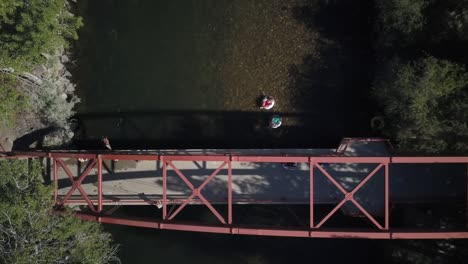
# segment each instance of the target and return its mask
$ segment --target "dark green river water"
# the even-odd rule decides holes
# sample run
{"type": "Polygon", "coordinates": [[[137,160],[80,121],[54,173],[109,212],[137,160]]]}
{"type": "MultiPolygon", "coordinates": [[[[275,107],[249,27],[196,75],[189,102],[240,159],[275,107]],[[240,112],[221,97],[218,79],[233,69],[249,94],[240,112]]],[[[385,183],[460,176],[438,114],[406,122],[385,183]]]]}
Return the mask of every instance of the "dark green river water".
{"type": "MultiPolygon", "coordinates": [[[[115,149],[194,148],[276,148],[280,147],[301,148],[336,147],[342,137],[370,135],[369,120],[375,113],[375,107],[370,103],[369,90],[373,69],[372,39],[371,1],[231,0],[92,0],[78,1],[77,10],[83,16],[85,25],[75,46],[77,65],[74,74],[78,94],[82,101],[78,106],[76,117],[79,127],[75,140],[76,148],[102,148],[99,141],[102,136],[107,136],[115,149]],[[272,112],[259,111],[256,100],[263,94],[271,94],[279,100],[272,112]],[[268,129],[267,124],[273,112],[283,117],[283,126],[277,130],[268,129]]],[[[388,242],[361,240],[319,240],[218,235],[154,230],[117,226],[106,226],[121,246],[119,253],[123,263],[379,263],[388,262],[392,254],[388,242]]]]}
{"type": "MultiPolygon", "coordinates": [[[[81,31],[76,54],[78,67],[74,74],[81,100],[76,118],[79,122],[80,128],[75,141],[79,147],[88,148],[95,146],[104,134],[111,139],[115,148],[270,148],[287,147],[302,148],[335,147],[343,136],[364,136],[369,134],[369,121],[375,110],[367,103],[372,54],[369,44],[359,46],[368,39],[367,21],[346,15],[346,8],[324,10],[322,16],[318,9],[318,1],[286,0],[265,1],[233,0],[189,0],[157,1],[141,0],[121,1],[104,0],[100,1],[81,1],[78,8],[84,18],[85,26],[81,31]],[[260,111],[255,103],[264,93],[277,97],[277,104],[272,111],[260,111]],[[268,129],[268,122],[274,112],[283,118],[283,126],[277,130],[268,129]],[[328,13],[333,17],[339,17],[341,21],[331,21],[328,13]],[[304,8],[300,3],[308,3],[304,8]]],[[[355,12],[366,12],[360,8],[355,12]]]]}

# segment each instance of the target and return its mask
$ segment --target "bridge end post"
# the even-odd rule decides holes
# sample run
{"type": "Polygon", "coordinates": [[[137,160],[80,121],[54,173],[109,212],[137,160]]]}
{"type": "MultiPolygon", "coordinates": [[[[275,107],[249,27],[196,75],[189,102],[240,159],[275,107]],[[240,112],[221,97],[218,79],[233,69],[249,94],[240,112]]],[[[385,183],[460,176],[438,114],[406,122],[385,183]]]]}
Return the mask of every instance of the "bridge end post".
{"type": "Polygon", "coordinates": [[[98,214],[101,214],[103,209],[103,192],[102,171],[103,163],[102,159],[100,155],[97,156],[98,160],[98,166],[97,170],[98,182],[98,214]]]}
{"type": "Polygon", "coordinates": [[[389,162],[385,163],[385,223],[384,228],[385,230],[389,230],[389,225],[390,211],[389,190],[389,162]]]}
{"type": "Polygon", "coordinates": [[[163,217],[162,215],[163,220],[166,220],[167,218],[167,163],[163,156],[161,156],[161,160],[163,163],[163,217]]]}
{"type": "Polygon", "coordinates": [[[232,205],[233,201],[232,196],[232,159],[230,155],[228,162],[228,224],[231,225],[232,223],[232,205]]]}
{"type": "Polygon", "coordinates": [[[314,161],[311,157],[310,159],[309,166],[310,173],[309,176],[309,198],[310,222],[310,227],[311,229],[314,228],[314,183],[314,161]]]}
{"type": "Polygon", "coordinates": [[[54,201],[56,205],[58,202],[58,167],[57,160],[53,157],[50,156],[49,158],[52,160],[53,166],[53,177],[54,195],[54,201]]]}

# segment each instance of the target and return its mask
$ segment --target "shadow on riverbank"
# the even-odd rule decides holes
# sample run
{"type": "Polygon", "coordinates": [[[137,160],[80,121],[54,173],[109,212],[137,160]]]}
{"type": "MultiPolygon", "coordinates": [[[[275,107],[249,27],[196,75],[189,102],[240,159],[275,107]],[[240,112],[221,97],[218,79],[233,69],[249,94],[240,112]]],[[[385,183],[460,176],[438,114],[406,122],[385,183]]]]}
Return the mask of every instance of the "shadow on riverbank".
{"type": "Polygon", "coordinates": [[[46,136],[51,134],[59,129],[60,128],[54,127],[45,127],[47,128],[38,129],[24,135],[14,140],[12,150],[14,151],[23,150],[27,150],[33,148],[30,146],[34,144],[34,148],[38,149],[42,149],[43,147],[43,143],[46,136]]]}

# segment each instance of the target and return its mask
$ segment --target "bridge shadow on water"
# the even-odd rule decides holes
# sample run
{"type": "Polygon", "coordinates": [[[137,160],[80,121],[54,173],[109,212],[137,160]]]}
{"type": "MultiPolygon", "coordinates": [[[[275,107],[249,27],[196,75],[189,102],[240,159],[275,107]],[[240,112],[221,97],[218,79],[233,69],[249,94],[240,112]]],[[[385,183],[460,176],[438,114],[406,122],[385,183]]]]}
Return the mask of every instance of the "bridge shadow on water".
{"type": "Polygon", "coordinates": [[[117,149],[200,148],[335,148],[339,143],[343,135],[355,135],[353,127],[346,129],[338,119],[328,119],[325,115],[310,113],[284,113],[262,112],[228,111],[172,110],[155,111],[82,113],[75,116],[77,124],[76,146],[81,149],[98,149],[103,147],[99,141],[102,136],[107,136],[111,141],[112,146],[117,149]],[[278,129],[269,128],[269,120],[275,113],[283,118],[283,125],[278,129]]]}

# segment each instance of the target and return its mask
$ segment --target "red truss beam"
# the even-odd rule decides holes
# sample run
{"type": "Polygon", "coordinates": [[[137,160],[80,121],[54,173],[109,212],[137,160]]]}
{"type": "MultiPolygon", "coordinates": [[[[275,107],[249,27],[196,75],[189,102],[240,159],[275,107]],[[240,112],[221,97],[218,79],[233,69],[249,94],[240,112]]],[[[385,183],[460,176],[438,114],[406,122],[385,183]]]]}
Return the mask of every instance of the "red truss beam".
{"type": "Polygon", "coordinates": [[[242,235],[271,236],[290,237],[329,238],[391,239],[468,239],[468,231],[444,231],[431,229],[427,229],[416,231],[406,231],[395,229],[381,231],[363,230],[335,229],[324,229],[318,230],[312,229],[305,229],[269,228],[258,226],[244,227],[246,226],[220,225],[181,224],[161,221],[105,216],[99,216],[82,212],[77,212],[76,216],[84,220],[102,222],[100,223],[123,225],[148,228],[172,230],[197,232],[242,235]]]}
{"type": "Polygon", "coordinates": [[[406,163],[457,163],[468,164],[468,157],[360,157],[334,156],[260,156],[228,155],[161,155],[110,153],[101,154],[70,152],[55,152],[51,153],[35,152],[26,152],[4,158],[19,158],[32,157],[51,158],[53,166],[54,196],[57,206],[76,203],[77,199],[71,199],[74,192],[78,190],[84,201],[91,209],[92,213],[77,213],[80,218],[105,223],[163,229],[232,234],[324,238],[357,238],[380,239],[431,239],[468,238],[468,230],[453,232],[437,230],[395,230],[390,227],[389,172],[389,164],[406,163]],[[291,229],[287,227],[278,228],[249,226],[238,226],[233,223],[232,170],[232,162],[300,162],[309,163],[310,192],[309,203],[310,212],[309,227],[304,229],[291,229]],[[126,219],[107,215],[103,210],[104,204],[116,204],[112,201],[103,197],[103,160],[157,160],[162,161],[163,181],[162,218],[159,222],[139,219],[126,219]],[[360,203],[355,200],[355,195],[370,179],[383,170],[384,172],[384,201],[385,205],[384,224],[379,223],[360,203]],[[358,163],[375,164],[375,168],[351,191],[345,190],[332,175],[322,167],[321,163],[358,163]],[[315,219],[314,210],[314,185],[317,169],[343,194],[343,198],[323,219],[315,219]],[[352,202],[374,226],[364,230],[346,229],[328,229],[323,226],[346,202],[352,202]],[[228,174],[228,186],[227,201],[228,213],[226,220],[202,194],[202,190],[218,175],[221,170],[227,168],[228,174]],[[197,196],[209,209],[220,222],[218,225],[182,224],[175,222],[174,218],[197,196]],[[217,161],[221,163],[216,170],[197,187],[176,167],[174,161],[217,161]],[[168,181],[167,169],[168,165],[192,192],[189,197],[175,201],[168,201],[167,197],[168,181]],[[97,167],[97,198],[91,199],[82,187],[82,183],[95,167],[97,167]],[[88,164],[80,175],[75,178],[62,158],[79,158],[88,160],[88,164]],[[70,190],[63,196],[58,196],[58,172],[61,167],[72,183],[70,190]],[[168,203],[180,205],[174,212],[168,212],[167,207],[168,203]]]}
{"type": "MultiPolygon", "coordinates": [[[[60,202],[57,203],[57,206],[62,206],[72,195],[75,190],[78,190],[83,198],[85,199],[89,206],[92,211],[98,212],[93,203],[89,198],[87,194],[83,189],[81,185],[83,181],[89,174],[96,164],[98,159],[92,159],[89,163],[86,168],[80,176],[76,180],[75,178],[66,165],[60,158],[55,158],[55,162],[59,164],[68,176],[72,183],[72,187],[63,198],[60,202]]],[[[102,201],[102,192],[99,193],[100,197],[100,201],[102,201]]]]}
{"type": "MultiPolygon", "coordinates": [[[[369,174],[355,187],[353,191],[348,192],[319,164],[315,164],[311,162],[312,171],[314,166],[315,166],[336,186],[344,195],[344,199],[315,226],[315,228],[319,228],[344,205],[348,201],[352,202],[366,217],[380,229],[388,229],[387,222],[385,227],[383,227],[376,221],[374,217],[372,217],[354,198],[354,196],[359,189],[368,181],[384,166],[387,164],[381,163],[369,174]]],[[[386,202],[385,207],[385,211],[386,213],[389,205],[386,202]]],[[[388,185],[385,185],[385,190],[388,191],[388,185]]],[[[313,217],[312,220],[311,226],[313,226],[313,217]]],[[[387,219],[387,214],[384,218],[387,219]]],[[[388,173],[387,169],[385,172],[388,173]]],[[[313,181],[312,184],[313,187],[313,181]]]]}
{"type": "MultiPolygon", "coordinates": [[[[196,189],[193,185],[185,176],[174,164],[171,160],[167,161],[164,158],[164,163],[166,163],[173,168],[176,173],[185,183],[191,190],[192,194],[178,207],[176,211],[171,214],[166,220],[172,220],[194,197],[199,197],[200,199],[218,219],[221,223],[226,224],[226,221],[204,196],[203,196],[201,192],[206,185],[219,173],[228,162],[224,161],[201,185],[196,189]]],[[[167,166],[163,166],[163,170],[167,170],[167,166]]],[[[167,206],[167,202],[163,205],[163,206],[167,206]]],[[[167,172],[163,172],[167,176],[167,172]]]]}

